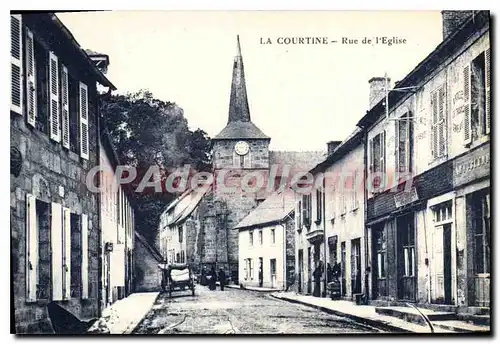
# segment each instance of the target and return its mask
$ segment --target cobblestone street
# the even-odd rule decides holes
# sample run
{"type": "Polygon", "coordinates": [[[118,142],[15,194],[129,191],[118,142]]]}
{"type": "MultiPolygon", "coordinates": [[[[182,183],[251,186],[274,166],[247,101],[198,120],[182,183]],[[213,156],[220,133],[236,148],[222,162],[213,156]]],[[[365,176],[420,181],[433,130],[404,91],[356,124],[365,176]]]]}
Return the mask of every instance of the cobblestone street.
{"type": "Polygon", "coordinates": [[[182,292],[174,292],[170,300],[167,294],[160,295],[149,313],[133,333],[138,334],[227,334],[238,333],[255,334],[292,333],[296,334],[307,333],[359,333],[376,332],[376,330],[356,323],[350,320],[332,315],[304,306],[277,300],[265,293],[243,290],[231,289],[211,291],[206,287],[197,285],[196,296],[192,297],[189,290],[182,292]]]}

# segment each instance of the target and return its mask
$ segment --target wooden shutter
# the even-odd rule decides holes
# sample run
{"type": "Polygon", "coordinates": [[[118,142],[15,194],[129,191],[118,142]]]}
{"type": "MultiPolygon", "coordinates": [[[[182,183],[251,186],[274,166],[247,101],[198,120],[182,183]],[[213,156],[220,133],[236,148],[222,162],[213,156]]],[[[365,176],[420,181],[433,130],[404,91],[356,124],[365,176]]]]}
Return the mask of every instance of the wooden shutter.
{"type": "Polygon", "coordinates": [[[71,217],[69,208],[63,208],[63,224],[62,228],[63,232],[63,269],[63,298],[68,301],[71,297],[71,229],[70,222],[71,217]]]}
{"type": "MultiPolygon", "coordinates": [[[[386,134],[385,130],[379,135],[381,135],[380,144],[380,164],[381,172],[384,173],[386,172],[386,142],[385,137],[386,139],[386,134]]],[[[382,178],[385,179],[385,177],[382,178]]]]}
{"type": "Polygon", "coordinates": [[[38,259],[38,232],[36,210],[36,199],[32,194],[27,194],[26,197],[26,266],[26,298],[28,302],[32,302],[36,301],[37,295],[37,281],[38,259]]]}
{"type": "Polygon", "coordinates": [[[369,141],[370,155],[370,161],[369,170],[370,172],[374,172],[374,163],[375,159],[374,150],[374,139],[372,139],[369,141]]]}
{"type": "Polygon", "coordinates": [[[36,71],[34,49],[34,41],[33,34],[30,30],[26,29],[26,64],[27,78],[26,85],[27,107],[27,123],[34,127],[35,125],[37,113],[37,103],[36,80],[36,71]]]}
{"type": "Polygon", "coordinates": [[[84,159],[89,160],[89,139],[88,116],[88,88],[84,83],[80,82],[79,86],[80,102],[80,156],[84,159]]]}
{"type": "Polygon", "coordinates": [[[470,65],[467,65],[463,71],[464,103],[464,144],[470,144],[472,141],[472,134],[471,111],[471,84],[470,65]]]}
{"type": "Polygon", "coordinates": [[[397,174],[402,171],[401,170],[401,157],[400,150],[401,146],[400,139],[401,138],[400,134],[401,126],[403,122],[403,118],[395,121],[395,166],[396,174],[397,174]]]}
{"type": "Polygon", "coordinates": [[[490,134],[491,120],[491,97],[490,95],[491,83],[490,79],[491,75],[491,52],[489,47],[485,52],[485,99],[486,121],[485,126],[486,134],[490,134]]]}
{"type": "Polygon", "coordinates": [[[431,153],[432,159],[436,159],[438,156],[438,137],[437,133],[438,111],[438,95],[436,91],[431,92],[431,112],[432,110],[431,117],[431,153]]]}
{"type": "Polygon", "coordinates": [[[52,52],[50,52],[49,57],[49,78],[50,110],[50,138],[56,142],[60,142],[60,134],[59,111],[59,76],[58,59],[56,55],[52,52]]]}
{"type": "Polygon", "coordinates": [[[69,89],[68,70],[66,66],[62,65],[61,72],[61,108],[62,130],[62,146],[68,149],[70,148],[70,136],[69,103],[69,89]]]}
{"type": "Polygon", "coordinates": [[[11,87],[11,111],[16,113],[22,115],[23,94],[22,83],[23,78],[22,57],[23,50],[22,49],[22,15],[11,15],[11,87]]]}
{"type": "Polygon", "coordinates": [[[447,139],[446,114],[446,84],[439,88],[437,93],[438,101],[438,122],[437,126],[438,148],[438,152],[439,158],[446,155],[447,148],[446,137],[447,139]]]}
{"type": "Polygon", "coordinates": [[[56,203],[52,203],[51,210],[51,235],[50,239],[51,243],[51,253],[52,261],[51,259],[52,283],[52,300],[63,300],[63,295],[62,291],[63,283],[63,249],[62,210],[61,204],[56,203]]]}
{"type": "Polygon", "coordinates": [[[89,296],[89,291],[88,284],[89,284],[88,277],[88,216],[85,214],[81,214],[81,234],[82,238],[81,247],[82,252],[81,257],[81,281],[82,283],[81,298],[86,300],[89,296]]]}

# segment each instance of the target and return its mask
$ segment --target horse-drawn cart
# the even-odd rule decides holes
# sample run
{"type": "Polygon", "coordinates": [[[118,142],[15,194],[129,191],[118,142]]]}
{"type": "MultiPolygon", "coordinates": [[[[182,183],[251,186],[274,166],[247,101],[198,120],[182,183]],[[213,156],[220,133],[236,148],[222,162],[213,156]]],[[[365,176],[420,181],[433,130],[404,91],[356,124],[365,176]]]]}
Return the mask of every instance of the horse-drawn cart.
{"type": "Polygon", "coordinates": [[[193,297],[195,294],[195,283],[194,276],[193,272],[191,268],[188,264],[183,264],[173,263],[169,264],[163,263],[158,265],[162,272],[162,277],[161,286],[163,291],[168,293],[170,298],[172,294],[172,291],[177,290],[183,291],[187,288],[191,290],[193,297]]]}

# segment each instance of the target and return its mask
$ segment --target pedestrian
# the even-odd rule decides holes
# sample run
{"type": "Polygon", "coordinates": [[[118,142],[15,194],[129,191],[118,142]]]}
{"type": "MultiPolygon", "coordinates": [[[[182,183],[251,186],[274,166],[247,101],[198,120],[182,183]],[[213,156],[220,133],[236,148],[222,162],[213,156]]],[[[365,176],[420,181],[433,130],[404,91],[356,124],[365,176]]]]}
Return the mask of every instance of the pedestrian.
{"type": "Polygon", "coordinates": [[[320,297],[321,292],[320,289],[321,282],[321,278],[323,274],[323,266],[322,261],[319,261],[319,262],[316,268],[313,273],[314,281],[314,287],[313,296],[320,297]]]}
{"type": "Polygon", "coordinates": [[[215,290],[216,288],[216,284],[217,276],[214,265],[212,266],[210,274],[210,278],[209,289],[211,290],[215,290]]]}
{"type": "Polygon", "coordinates": [[[219,275],[219,279],[221,291],[225,290],[224,289],[224,286],[226,282],[226,275],[223,268],[221,267],[220,266],[219,275]]]}
{"type": "Polygon", "coordinates": [[[262,287],[263,285],[263,271],[262,266],[259,266],[259,287],[262,287]]]}

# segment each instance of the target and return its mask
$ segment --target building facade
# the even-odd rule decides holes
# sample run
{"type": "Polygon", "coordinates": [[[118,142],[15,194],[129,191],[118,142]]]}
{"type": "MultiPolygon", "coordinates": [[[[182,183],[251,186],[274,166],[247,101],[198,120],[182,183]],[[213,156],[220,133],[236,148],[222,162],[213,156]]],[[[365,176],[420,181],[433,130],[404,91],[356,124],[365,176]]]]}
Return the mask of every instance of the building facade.
{"type": "Polygon", "coordinates": [[[489,11],[443,11],[443,42],[407,76],[394,86],[406,92],[389,92],[389,110],[387,116],[382,102],[378,102],[358,124],[367,130],[368,170],[368,182],[375,187],[369,190],[367,205],[368,248],[371,267],[371,297],[376,300],[417,302],[423,304],[446,305],[450,308],[467,309],[488,308],[490,300],[490,143],[490,59],[489,11]]]}
{"type": "Polygon", "coordinates": [[[290,188],[282,192],[270,196],[248,215],[235,227],[239,232],[238,254],[239,258],[239,284],[244,287],[260,287],[281,290],[287,290],[291,281],[295,262],[295,252],[294,193],[290,188]]]}
{"type": "Polygon", "coordinates": [[[134,210],[131,205],[129,197],[125,192],[123,186],[118,184],[118,178],[116,171],[119,161],[106,131],[102,130],[100,141],[100,165],[101,169],[100,180],[100,206],[102,238],[101,244],[103,289],[102,296],[104,306],[108,306],[117,300],[125,297],[132,292],[134,235],[135,221],[134,210]]]}
{"type": "Polygon", "coordinates": [[[11,296],[16,333],[48,333],[53,332],[46,305],[54,301],[81,319],[97,318],[102,308],[101,299],[100,268],[101,236],[99,212],[99,194],[91,192],[85,184],[88,171],[99,164],[99,115],[97,83],[110,88],[115,88],[94,65],[64,26],[53,13],[33,14],[11,15],[11,93],[10,97],[11,167],[11,207],[12,279],[13,287],[11,296]]]}
{"type": "Polygon", "coordinates": [[[161,283],[162,273],[159,267],[159,264],[163,263],[163,256],[154,246],[150,245],[146,239],[139,233],[135,231],[134,249],[133,260],[134,267],[133,271],[134,275],[133,282],[133,292],[155,292],[161,290],[161,283]]]}

